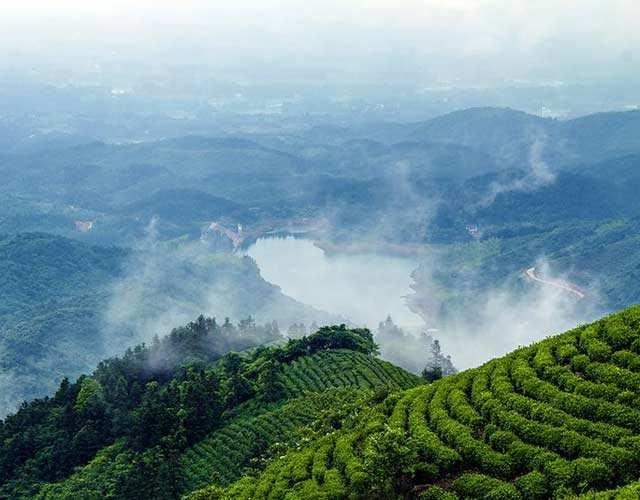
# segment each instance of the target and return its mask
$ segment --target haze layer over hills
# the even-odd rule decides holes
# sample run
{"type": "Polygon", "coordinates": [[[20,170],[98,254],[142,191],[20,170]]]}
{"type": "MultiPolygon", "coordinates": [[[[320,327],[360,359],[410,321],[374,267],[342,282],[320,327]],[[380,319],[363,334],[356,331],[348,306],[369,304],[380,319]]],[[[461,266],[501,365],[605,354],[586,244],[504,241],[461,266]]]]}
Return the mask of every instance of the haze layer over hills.
{"type": "Polygon", "coordinates": [[[640,123],[639,111],[599,113],[560,121],[506,108],[484,107],[457,111],[418,122],[371,121],[234,118],[211,132],[200,122],[196,133],[173,125],[143,141],[117,141],[97,128],[48,132],[16,129],[0,154],[0,263],[3,278],[0,302],[0,400],[3,406],[0,495],[10,498],[133,497],[163,498],[316,497],[473,497],[475,490],[510,498],[542,498],[622,487],[635,491],[636,332],[635,308],[588,327],[575,327],[639,300],[637,249],[640,207],[636,194],[640,123]],[[276,237],[292,256],[259,254],[257,241],[276,237]],[[569,328],[569,333],[524,350],[513,350],[569,328]],[[371,273],[388,276],[383,284],[367,276],[371,273]],[[313,293],[296,293],[292,281],[313,293]]]}

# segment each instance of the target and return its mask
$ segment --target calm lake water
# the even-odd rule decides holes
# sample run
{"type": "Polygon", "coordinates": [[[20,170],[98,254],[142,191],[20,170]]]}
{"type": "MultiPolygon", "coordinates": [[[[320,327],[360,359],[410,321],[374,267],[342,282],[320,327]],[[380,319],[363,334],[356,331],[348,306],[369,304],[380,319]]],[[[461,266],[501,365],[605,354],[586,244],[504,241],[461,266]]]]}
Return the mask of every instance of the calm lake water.
{"type": "Polygon", "coordinates": [[[344,317],[355,323],[373,328],[389,314],[401,326],[413,329],[423,325],[422,319],[407,308],[404,297],[410,293],[411,273],[417,264],[413,259],[368,253],[331,256],[327,255],[309,240],[289,237],[260,239],[247,250],[247,254],[254,258],[266,280],[281,287],[284,293],[302,302],[344,317]]]}

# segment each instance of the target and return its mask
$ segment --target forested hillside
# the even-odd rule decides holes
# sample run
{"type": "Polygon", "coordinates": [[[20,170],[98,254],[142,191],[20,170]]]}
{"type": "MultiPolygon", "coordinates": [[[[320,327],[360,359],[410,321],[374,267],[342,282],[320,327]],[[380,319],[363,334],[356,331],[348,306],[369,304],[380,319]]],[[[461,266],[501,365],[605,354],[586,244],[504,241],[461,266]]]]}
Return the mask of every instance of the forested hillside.
{"type": "MultiPolygon", "coordinates": [[[[37,233],[0,236],[0,401],[0,416],[5,415],[16,408],[21,401],[43,396],[55,390],[63,376],[74,378],[95,368],[99,361],[162,333],[206,311],[221,314],[220,321],[228,314],[235,323],[251,316],[261,322],[279,321],[284,330],[292,323],[328,320],[330,316],[287,297],[275,286],[263,280],[255,263],[248,257],[211,252],[204,244],[197,243],[187,246],[181,241],[128,249],[97,246],[48,234],[37,233]]],[[[247,344],[239,341],[230,345],[236,349],[247,344]]],[[[230,347],[225,345],[218,352],[223,355],[230,347]]]]}
{"type": "Polygon", "coordinates": [[[120,275],[127,251],[114,248],[93,247],[79,242],[45,234],[22,234],[14,236],[0,236],[0,361],[0,414],[4,415],[20,401],[43,395],[53,390],[65,374],[76,376],[93,368],[98,361],[105,356],[105,347],[98,333],[101,311],[109,299],[108,283],[120,275]]]}
{"type": "MultiPolygon", "coordinates": [[[[543,118],[512,109],[484,107],[461,110],[418,123],[379,123],[298,127],[276,133],[266,131],[216,137],[188,136],[130,144],[90,143],[72,145],[53,136],[48,149],[0,154],[3,204],[0,208],[0,231],[13,234],[28,231],[44,231],[99,244],[128,246],[146,236],[150,225],[161,240],[197,239],[215,222],[227,230],[241,228],[235,245],[249,244],[258,237],[292,228],[337,248],[354,243],[375,249],[388,245],[409,253],[417,248],[431,256],[429,245],[447,245],[444,254],[455,253],[455,246],[463,246],[475,257],[476,242],[498,244],[502,251],[484,267],[480,280],[483,287],[515,275],[541,255],[567,272],[582,287],[599,289],[604,310],[628,306],[640,295],[635,284],[636,257],[624,249],[634,246],[640,203],[635,193],[640,147],[637,142],[640,120],[638,111],[602,113],[569,120],[543,118]],[[607,228],[617,224],[631,229],[612,234],[607,228]],[[536,252],[525,252],[532,241],[536,252]]],[[[449,291],[456,286],[454,279],[443,284],[449,291]]],[[[456,267],[459,263],[447,261],[440,265],[456,267]]]]}
{"type": "Polygon", "coordinates": [[[248,324],[243,331],[203,318],[146,347],[142,346],[100,364],[95,372],[72,383],[65,379],[53,397],[31,402],[1,423],[0,496],[11,498],[95,498],[173,498],[214,481],[227,485],[250,470],[259,470],[271,457],[305,441],[309,425],[339,428],[344,417],[375,391],[379,400],[391,391],[415,386],[421,379],[375,357],[377,348],[368,330],[327,327],[308,337],[292,340],[280,347],[262,347],[220,357],[221,345],[229,344],[237,348],[273,339],[275,332],[248,324]]]}

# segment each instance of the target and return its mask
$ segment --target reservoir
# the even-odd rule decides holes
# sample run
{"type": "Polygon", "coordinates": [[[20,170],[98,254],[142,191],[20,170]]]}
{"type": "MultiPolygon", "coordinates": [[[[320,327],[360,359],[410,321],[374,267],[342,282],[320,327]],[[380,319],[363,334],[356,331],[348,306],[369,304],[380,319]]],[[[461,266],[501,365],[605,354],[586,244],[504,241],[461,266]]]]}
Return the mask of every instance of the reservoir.
{"type": "Polygon", "coordinates": [[[281,287],[283,293],[299,301],[341,316],[355,324],[374,328],[389,315],[401,326],[414,330],[423,327],[422,319],[408,308],[404,297],[410,293],[411,275],[418,263],[412,258],[369,253],[334,255],[328,255],[309,240],[290,236],[282,238],[262,238],[248,248],[247,252],[257,263],[265,280],[281,287]]]}

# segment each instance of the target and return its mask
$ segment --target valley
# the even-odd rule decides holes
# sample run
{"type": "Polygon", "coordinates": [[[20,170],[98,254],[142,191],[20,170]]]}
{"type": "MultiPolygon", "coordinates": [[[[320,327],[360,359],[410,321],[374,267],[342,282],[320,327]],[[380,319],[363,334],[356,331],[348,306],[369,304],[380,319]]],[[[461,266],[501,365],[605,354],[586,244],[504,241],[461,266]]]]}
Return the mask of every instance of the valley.
{"type": "Polygon", "coordinates": [[[1,3],[0,23],[0,500],[640,500],[640,29],[640,1],[482,0],[242,0],[24,0],[1,3]]]}
{"type": "MultiPolygon", "coordinates": [[[[340,498],[349,490],[359,498],[399,490],[406,499],[430,490],[436,498],[465,498],[470,488],[496,488],[518,499],[531,479],[538,492],[579,491],[581,476],[569,450],[532,440],[551,449],[557,466],[572,469],[559,480],[553,471],[516,460],[484,430],[498,417],[466,397],[487,366],[506,367],[520,349],[640,301],[640,205],[632,187],[637,178],[639,112],[615,112],[563,121],[545,119],[510,109],[474,108],[416,123],[353,125],[337,128],[302,127],[248,134],[238,127],[216,137],[187,135],[137,142],[48,142],[47,150],[23,148],[1,154],[0,267],[2,274],[0,310],[0,397],[5,447],[0,450],[1,494],[9,498],[131,497],[215,499],[258,496],[251,483],[280,499],[282,476],[291,492],[340,498]],[[374,451],[379,439],[390,452],[404,441],[408,471],[387,470],[381,484],[371,475],[370,460],[387,460],[386,451],[374,451]],[[453,469],[435,464],[437,452],[413,446],[415,435],[456,452],[453,469]],[[462,443],[446,430],[449,424],[467,436],[461,425],[471,425],[478,442],[462,443]],[[308,478],[317,451],[337,466],[308,478]],[[370,421],[391,431],[357,434],[358,422],[370,421]],[[498,473],[481,461],[485,455],[498,462],[498,473]],[[288,467],[300,458],[304,464],[292,477],[288,467]],[[444,420],[444,410],[453,412],[455,423],[444,420]]],[[[621,346],[600,327],[598,340],[584,338],[561,368],[581,370],[584,350],[597,363],[610,360],[601,340],[611,343],[620,364],[636,349],[631,341],[621,346]]],[[[604,479],[588,484],[598,490],[626,483],[606,457],[596,464],[604,479]]],[[[609,387],[606,393],[633,409],[632,396],[609,387]]],[[[635,321],[624,315],[624,329],[638,330],[635,321]]],[[[616,332],[619,321],[597,323],[616,332]]],[[[543,383],[557,383],[551,370],[543,383]]]]}
{"type": "Polygon", "coordinates": [[[217,0],[23,0],[1,2],[0,16],[0,500],[640,500],[640,56],[640,1],[476,0],[217,0]]]}

